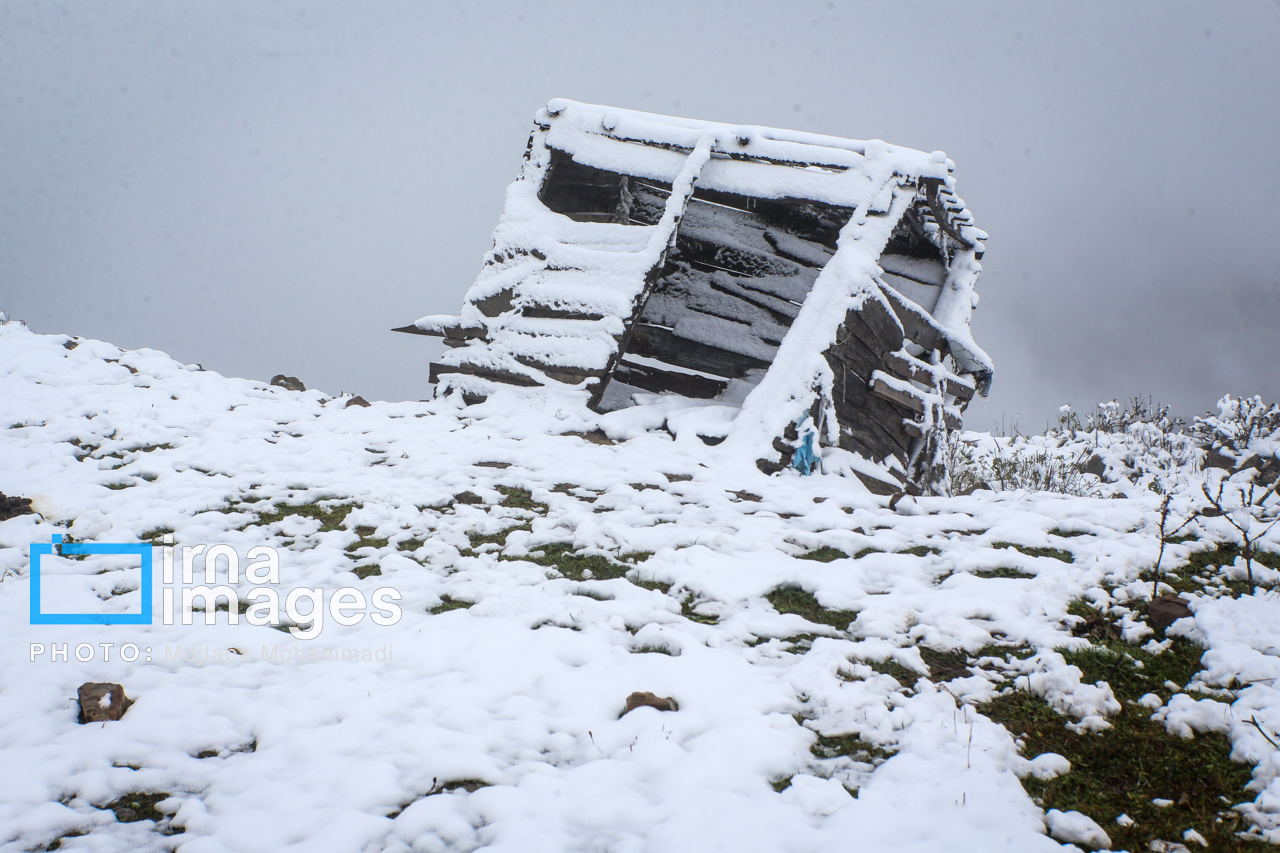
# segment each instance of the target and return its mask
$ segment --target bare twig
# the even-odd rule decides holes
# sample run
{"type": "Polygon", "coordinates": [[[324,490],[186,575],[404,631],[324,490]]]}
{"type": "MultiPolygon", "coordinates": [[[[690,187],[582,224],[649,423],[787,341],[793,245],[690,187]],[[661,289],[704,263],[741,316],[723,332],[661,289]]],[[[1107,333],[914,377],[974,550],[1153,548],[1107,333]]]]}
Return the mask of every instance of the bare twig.
{"type": "Polygon", "coordinates": [[[1280,743],[1277,743],[1261,726],[1256,719],[1256,716],[1250,716],[1250,722],[1268,742],[1277,749],[1280,749],[1280,743]]]}

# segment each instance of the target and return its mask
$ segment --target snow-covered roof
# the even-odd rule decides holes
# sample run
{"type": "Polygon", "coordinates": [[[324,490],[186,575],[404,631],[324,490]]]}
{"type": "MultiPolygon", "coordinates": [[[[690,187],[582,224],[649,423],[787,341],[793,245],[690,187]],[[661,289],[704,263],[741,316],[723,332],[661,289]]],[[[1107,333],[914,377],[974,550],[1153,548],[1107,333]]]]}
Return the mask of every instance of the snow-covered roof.
{"type": "Polygon", "coordinates": [[[968,326],[985,235],[955,192],[954,165],[943,153],[773,128],[698,121],[556,99],[538,112],[521,175],[509,188],[492,246],[458,316],[430,315],[416,321],[413,331],[444,336],[453,347],[432,370],[440,392],[485,398],[500,386],[577,387],[595,406],[620,365],[638,325],[769,368],[743,401],[737,431],[757,443],[803,409],[797,389],[831,387],[831,377],[822,355],[836,340],[845,316],[869,298],[882,302],[909,342],[914,328],[949,352],[959,372],[976,375],[983,391],[992,373],[991,361],[973,341],[968,326]],[[688,257],[691,245],[708,249],[697,262],[708,276],[723,271],[718,281],[701,282],[701,303],[675,318],[687,305],[666,299],[672,256],[688,257]],[[935,257],[934,272],[922,272],[908,249],[883,268],[877,264],[906,224],[935,257]],[[795,214],[822,220],[822,228],[799,232],[777,227],[778,218],[795,214]],[[744,282],[753,292],[731,309],[732,291],[744,282]]]}

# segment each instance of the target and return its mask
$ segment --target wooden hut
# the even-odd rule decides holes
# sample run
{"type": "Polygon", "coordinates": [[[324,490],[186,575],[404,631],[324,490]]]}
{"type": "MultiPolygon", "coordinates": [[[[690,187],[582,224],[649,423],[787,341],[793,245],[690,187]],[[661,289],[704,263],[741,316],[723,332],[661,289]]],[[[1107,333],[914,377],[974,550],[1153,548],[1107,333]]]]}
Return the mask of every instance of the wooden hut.
{"type": "Polygon", "coordinates": [[[938,471],[943,440],[974,393],[986,393],[992,365],[968,331],[984,235],[954,192],[953,165],[945,155],[801,132],[702,122],[555,99],[537,114],[520,176],[510,187],[492,247],[459,315],[430,315],[396,331],[441,336],[450,348],[430,370],[438,394],[457,393],[470,405],[507,386],[575,388],[597,412],[627,407],[647,394],[678,395],[733,406],[737,412],[723,435],[705,436],[754,452],[761,470],[808,466],[811,453],[837,447],[862,461],[851,469],[874,491],[945,490],[945,471],[938,471]]]}

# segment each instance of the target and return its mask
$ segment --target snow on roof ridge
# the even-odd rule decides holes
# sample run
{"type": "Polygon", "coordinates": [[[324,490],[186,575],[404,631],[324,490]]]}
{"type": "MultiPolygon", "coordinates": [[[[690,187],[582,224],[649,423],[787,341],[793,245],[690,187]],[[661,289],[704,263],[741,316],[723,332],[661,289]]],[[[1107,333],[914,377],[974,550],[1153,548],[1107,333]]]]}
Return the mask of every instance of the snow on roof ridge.
{"type": "Polygon", "coordinates": [[[578,131],[611,138],[649,141],[691,148],[698,135],[708,130],[717,131],[717,149],[749,153],[752,145],[760,141],[832,152],[837,155],[834,159],[846,167],[854,165],[848,154],[870,158],[889,153],[899,160],[915,160],[911,173],[946,179],[955,166],[942,151],[926,152],[877,140],[861,140],[768,126],[723,123],[586,103],[563,98],[554,98],[538,113],[538,122],[545,125],[552,119],[572,119],[578,131]],[[737,141],[737,149],[729,145],[731,139],[737,141]]]}

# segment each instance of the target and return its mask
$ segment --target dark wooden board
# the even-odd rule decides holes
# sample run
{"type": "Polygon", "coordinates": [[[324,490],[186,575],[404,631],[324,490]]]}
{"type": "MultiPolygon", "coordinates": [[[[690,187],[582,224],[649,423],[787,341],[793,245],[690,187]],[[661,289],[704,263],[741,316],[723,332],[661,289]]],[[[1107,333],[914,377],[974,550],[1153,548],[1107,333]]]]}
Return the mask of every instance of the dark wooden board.
{"type": "Polygon", "coordinates": [[[613,372],[612,379],[639,388],[656,393],[671,392],[698,399],[711,399],[721,395],[727,386],[727,382],[714,380],[706,377],[672,371],[663,370],[649,365],[634,364],[623,360],[613,372]]]}
{"type": "Polygon", "coordinates": [[[748,370],[768,367],[769,363],[756,358],[726,351],[714,346],[677,337],[670,329],[637,323],[626,351],[660,360],[679,367],[710,373],[727,378],[743,378],[748,370]]]}
{"type": "Polygon", "coordinates": [[[456,373],[474,376],[513,385],[524,387],[537,387],[539,383],[528,377],[488,368],[482,368],[471,365],[445,365],[432,362],[430,366],[429,383],[437,383],[440,377],[447,374],[456,373]]]}

